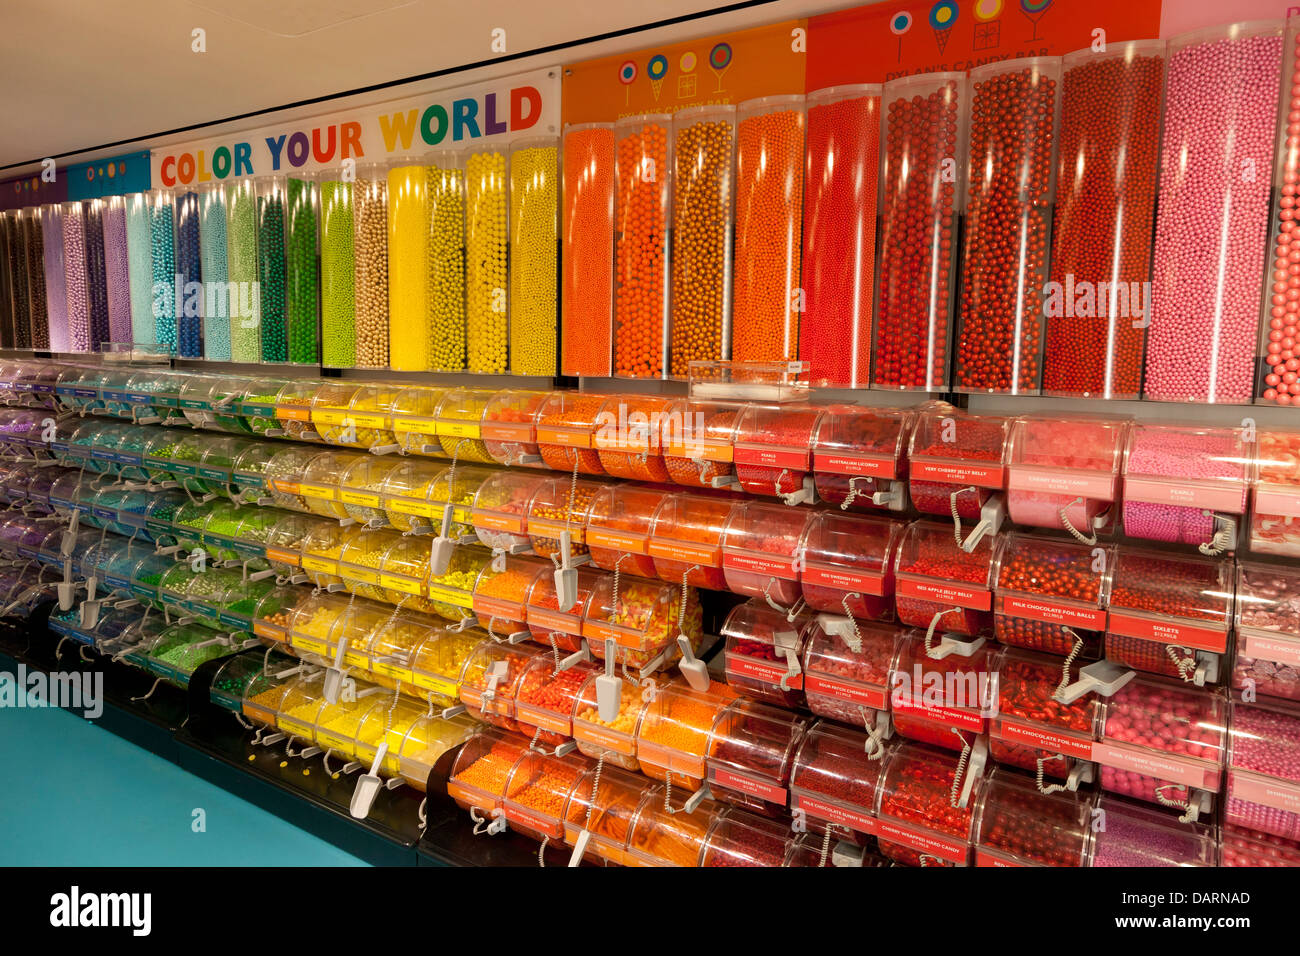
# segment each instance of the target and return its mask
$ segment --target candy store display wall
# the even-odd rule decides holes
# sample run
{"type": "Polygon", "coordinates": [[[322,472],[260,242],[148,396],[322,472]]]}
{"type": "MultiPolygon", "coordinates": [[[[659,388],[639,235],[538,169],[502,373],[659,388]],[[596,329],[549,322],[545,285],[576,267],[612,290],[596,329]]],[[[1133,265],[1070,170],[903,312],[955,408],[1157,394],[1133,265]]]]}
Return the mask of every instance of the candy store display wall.
{"type": "Polygon", "coordinates": [[[1286,411],[1300,394],[1293,218],[1298,179],[1300,17],[918,75],[648,113],[313,172],[295,170],[0,212],[0,608],[21,626],[217,713],[241,755],[322,761],[341,815],[376,813],[374,777],[442,807],[485,845],[507,832],[539,858],[622,866],[1300,866],[1300,429],[1286,411]]]}

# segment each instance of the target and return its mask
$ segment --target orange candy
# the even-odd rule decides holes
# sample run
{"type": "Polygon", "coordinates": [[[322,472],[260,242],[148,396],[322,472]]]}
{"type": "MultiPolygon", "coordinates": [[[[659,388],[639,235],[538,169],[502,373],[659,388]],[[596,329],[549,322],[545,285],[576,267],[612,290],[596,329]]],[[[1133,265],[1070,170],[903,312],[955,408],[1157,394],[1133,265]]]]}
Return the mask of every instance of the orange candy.
{"type": "Polygon", "coordinates": [[[563,274],[562,301],[562,375],[609,376],[611,367],[613,275],[615,146],[613,126],[601,125],[570,130],[564,137],[563,274]]]}
{"type": "Polygon", "coordinates": [[[726,264],[730,222],[734,135],[730,119],[691,121],[686,118],[682,127],[675,126],[673,194],[673,241],[671,307],[671,375],[682,379],[688,376],[690,361],[718,361],[725,357],[724,329],[728,316],[726,264]]]}
{"type": "Polygon", "coordinates": [[[802,293],[800,289],[804,143],[804,114],[801,105],[742,118],[738,124],[737,191],[733,285],[734,293],[732,360],[737,361],[767,361],[790,360],[796,358],[802,293]]]}
{"type": "Polygon", "coordinates": [[[618,142],[618,164],[615,218],[617,233],[615,249],[617,282],[615,374],[622,377],[648,378],[662,376],[664,359],[665,297],[664,293],[668,195],[665,186],[668,175],[667,128],[657,122],[647,122],[618,142]]]}

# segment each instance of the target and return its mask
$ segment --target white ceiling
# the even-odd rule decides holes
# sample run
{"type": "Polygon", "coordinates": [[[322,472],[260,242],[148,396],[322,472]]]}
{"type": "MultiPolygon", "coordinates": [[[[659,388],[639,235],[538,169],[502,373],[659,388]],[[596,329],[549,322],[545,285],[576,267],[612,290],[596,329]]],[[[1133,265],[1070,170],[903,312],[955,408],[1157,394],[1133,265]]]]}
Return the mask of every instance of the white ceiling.
{"type": "MultiPolygon", "coordinates": [[[[29,170],[28,161],[71,153],[65,160],[88,159],[197,136],[193,133],[144,140],[152,134],[499,57],[491,50],[492,30],[504,28],[508,53],[525,52],[717,8],[720,3],[671,0],[305,0],[6,0],[0,39],[0,131],[0,167],[5,177],[29,170]],[[206,30],[206,53],[192,52],[192,30],[206,30]]],[[[532,58],[485,66],[471,75],[446,80],[446,86],[550,63],[570,61],[853,5],[852,0],[770,0],[753,7],[532,58]]],[[[260,124],[267,120],[246,119],[227,125],[230,130],[260,124]]],[[[369,99],[392,98],[397,92],[370,94],[369,99]]],[[[302,111],[321,112],[320,104],[302,111]]]]}

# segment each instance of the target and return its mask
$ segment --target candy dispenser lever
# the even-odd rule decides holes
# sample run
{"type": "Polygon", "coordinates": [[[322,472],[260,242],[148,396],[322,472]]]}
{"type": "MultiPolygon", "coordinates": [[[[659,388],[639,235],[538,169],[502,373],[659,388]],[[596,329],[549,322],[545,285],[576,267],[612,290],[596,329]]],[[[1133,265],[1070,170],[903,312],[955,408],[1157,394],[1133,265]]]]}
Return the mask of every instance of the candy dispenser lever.
{"type": "Polygon", "coordinates": [[[1095,765],[1090,761],[1074,760],[1066,780],[1066,789],[1072,792],[1076,792],[1081,784],[1091,784],[1095,777],[1095,765]]]}
{"type": "Polygon", "coordinates": [[[982,776],[988,760],[988,746],[985,738],[982,736],[975,738],[965,770],[958,807],[963,808],[967,807],[977,782],[982,776]]]}
{"type": "Polygon", "coordinates": [[[847,640],[852,640],[855,636],[852,619],[846,616],[820,612],[817,616],[817,624],[828,636],[837,637],[847,640]]]}
{"type": "Polygon", "coordinates": [[[1080,679],[1056,691],[1052,698],[1061,704],[1070,705],[1089,692],[1095,692],[1107,698],[1122,689],[1137,673],[1108,660],[1101,660],[1083,667],[1080,671],[1080,679]]]}
{"type": "Polygon", "coordinates": [[[684,803],[681,812],[689,813],[693,813],[704,800],[712,797],[711,788],[706,780],[699,790],[692,794],[684,803]]]}
{"type": "Polygon", "coordinates": [[[387,742],[380,742],[369,771],[358,779],[350,805],[350,815],[358,820],[367,818],[375,799],[384,783],[378,773],[388,749],[387,742]]]}
{"type": "Polygon", "coordinates": [[[872,493],[870,499],[872,504],[879,507],[884,507],[892,511],[901,511],[906,507],[906,503],[903,483],[898,481],[890,481],[887,490],[872,493]]]}
{"type": "Polygon", "coordinates": [[[954,654],[961,657],[969,658],[975,655],[985,644],[987,638],[981,637],[972,638],[963,635],[949,634],[944,633],[938,643],[926,655],[932,659],[942,660],[954,654]]]}
{"type": "Polygon", "coordinates": [[[862,867],[865,856],[865,848],[855,846],[844,841],[837,841],[830,858],[831,865],[835,867],[862,867]]]}
{"type": "Polygon", "coordinates": [[[1001,495],[994,495],[982,506],[980,519],[961,546],[964,552],[973,553],[976,547],[986,534],[996,534],[1006,519],[1006,508],[1005,503],[1001,495]]]}
{"type": "Polygon", "coordinates": [[[1200,687],[1217,683],[1219,675],[1220,655],[1202,651],[1198,651],[1196,655],[1197,659],[1197,665],[1193,679],[1194,685],[1200,687]]]}
{"type": "Polygon", "coordinates": [[[812,475],[805,475],[801,487],[792,492],[781,494],[778,490],[778,495],[785,504],[793,506],[812,502],[816,500],[815,483],[812,475]]]}
{"type": "Polygon", "coordinates": [[[616,719],[621,708],[621,699],[623,684],[616,674],[615,661],[617,654],[617,642],[613,637],[605,640],[605,650],[604,657],[605,671],[596,678],[598,714],[602,722],[611,723],[616,719]]]}
{"type": "Polygon", "coordinates": [[[557,673],[571,668],[575,665],[581,662],[590,662],[592,659],[592,654],[589,646],[586,640],[582,640],[579,650],[569,655],[561,660],[557,669],[557,673]]]}
{"type": "Polygon", "coordinates": [[[444,719],[450,719],[466,712],[468,708],[463,704],[457,704],[442,710],[440,716],[444,719]]]}

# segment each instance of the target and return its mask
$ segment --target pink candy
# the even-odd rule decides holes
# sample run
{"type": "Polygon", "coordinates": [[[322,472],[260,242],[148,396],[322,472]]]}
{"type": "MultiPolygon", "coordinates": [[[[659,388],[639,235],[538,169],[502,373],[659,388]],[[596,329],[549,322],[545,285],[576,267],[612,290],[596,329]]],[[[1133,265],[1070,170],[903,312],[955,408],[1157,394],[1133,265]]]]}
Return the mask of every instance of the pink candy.
{"type": "Polygon", "coordinates": [[[1270,203],[1270,186],[1282,47],[1282,36],[1266,34],[1193,43],[1173,54],[1169,61],[1153,283],[1153,313],[1149,332],[1145,390],[1148,398],[1176,401],[1249,402],[1253,393],[1254,361],[1270,203]]]}

